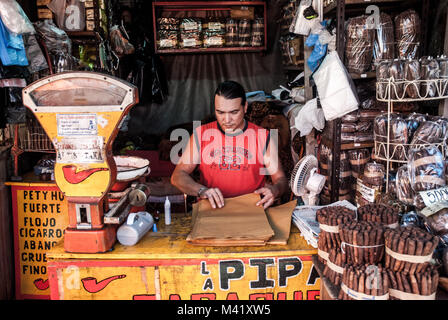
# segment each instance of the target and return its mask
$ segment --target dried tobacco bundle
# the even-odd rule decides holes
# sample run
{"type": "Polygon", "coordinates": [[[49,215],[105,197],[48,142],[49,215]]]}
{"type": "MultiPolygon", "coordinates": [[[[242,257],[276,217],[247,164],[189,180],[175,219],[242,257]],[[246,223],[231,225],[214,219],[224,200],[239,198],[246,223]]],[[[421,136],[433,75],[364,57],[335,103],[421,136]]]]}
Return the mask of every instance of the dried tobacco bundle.
{"type": "Polygon", "coordinates": [[[438,244],[439,238],[421,229],[414,227],[400,227],[396,229],[387,229],[384,234],[386,251],[385,260],[385,267],[395,272],[403,272],[413,274],[419,272],[427,267],[434,251],[438,244]]]}
{"type": "Polygon", "coordinates": [[[340,235],[342,243],[342,249],[347,255],[347,263],[352,264],[374,264],[378,263],[382,260],[384,253],[384,233],[385,227],[379,223],[367,221],[351,221],[351,222],[340,225],[340,235]]]}
{"type": "Polygon", "coordinates": [[[361,221],[367,221],[380,223],[386,227],[398,227],[399,215],[398,208],[396,207],[387,206],[383,204],[374,204],[372,203],[359,207],[357,211],[358,213],[358,219],[361,221]]]}
{"type": "Polygon", "coordinates": [[[343,206],[330,206],[319,209],[316,214],[316,220],[319,222],[321,230],[319,235],[318,248],[320,250],[328,253],[330,249],[335,248],[340,248],[341,244],[341,240],[339,230],[339,225],[356,219],[356,212],[347,208],[343,206]]]}
{"type": "Polygon", "coordinates": [[[339,286],[342,280],[343,270],[346,264],[347,256],[343,251],[338,248],[330,249],[328,260],[323,272],[324,276],[328,278],[334,285],[339,286]]]}
{"type": "Polygon", "coordinates": [[[366,264],[364,265],[347,265],[344,270],[342,278],[341,289],[338,296],[339,300],[388,300],[389,284],[389,276],[386,270],[380,265],[370,265],[366,264]]]}
{"type": "Polygon", "coordinates": [[[435,300],[435,292],[436,294],[439,278],[439,274],[435,266],[430,265],[417,274],[397,271],[387,270],[390,280],[390,285],[389,294],[391,300],[435,300]]]}

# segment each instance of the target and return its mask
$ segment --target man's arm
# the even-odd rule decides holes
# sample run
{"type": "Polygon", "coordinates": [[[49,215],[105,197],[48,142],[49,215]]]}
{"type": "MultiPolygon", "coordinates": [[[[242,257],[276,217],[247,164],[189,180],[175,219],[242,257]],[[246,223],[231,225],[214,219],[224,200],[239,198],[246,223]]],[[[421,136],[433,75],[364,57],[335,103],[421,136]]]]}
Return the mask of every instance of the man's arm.
{"type": "Polygon", "coordinates": [[[288,181],[285,175],[278,157],[278,148],[276,142],[271,140],[268,147],[266,148],[266,152],[264,156],[264,160],[265,168],[270,176],[272,181],[272,185],[266,185],[254,192],[260,194],[264,197],[256,205],[262,205],[266,209],[274,203],[275,199],[283,195],[287,191],[288,187],[288,181]]]}
{"type": "MultiPolygon", "coordinates": [[[[194,137],[191,136],[185,149],[171,177],[171,183],[180,190],[185,193],[192,196],[198,196],[198,192],[202,189],[207,187],[201,184],[196,182],[191,176],[198,163],[200,162],[200,156],[194,137]]],[[[202,192],[200,196],[203,199],[208,199],[213,208],[224,206],[224,198],[221,192],[218,188],[208,188],[202,192]]]]}

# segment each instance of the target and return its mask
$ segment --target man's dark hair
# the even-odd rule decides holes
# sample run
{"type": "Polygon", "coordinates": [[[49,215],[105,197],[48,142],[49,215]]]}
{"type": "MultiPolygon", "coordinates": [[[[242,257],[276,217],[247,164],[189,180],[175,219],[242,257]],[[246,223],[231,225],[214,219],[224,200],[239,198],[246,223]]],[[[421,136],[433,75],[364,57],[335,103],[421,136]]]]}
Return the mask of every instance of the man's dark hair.
{"type": "Polygon", "coordinates": [[[228,80],[219,84],[215,92],[215,95],[218,95],[223,97],[227,99],[232,99],[241,98],[242,100],[240,104],[244,106],[246,102],[246,96],[245,91],[242,85],[237,82],[229,80],[228,80]]]}

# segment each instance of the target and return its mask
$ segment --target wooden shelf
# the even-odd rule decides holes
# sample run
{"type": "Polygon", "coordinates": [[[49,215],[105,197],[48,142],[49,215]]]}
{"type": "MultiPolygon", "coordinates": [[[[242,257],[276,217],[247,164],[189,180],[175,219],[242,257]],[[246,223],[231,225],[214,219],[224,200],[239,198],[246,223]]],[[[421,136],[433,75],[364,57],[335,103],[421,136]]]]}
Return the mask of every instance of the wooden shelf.
{"type": "Polygon", "coordinates": [[[350,73],[352,79],[371,79],[376,78],[376,72],[374,71],[370,71],[372,72],[366,72],[361,74],[355,73],[350,73]]]}
{"type": "MultiPolygon", "coordinates": [[[[350,5],[363,4],[367,5],[383,3],[400,2],[406,1],[404,0],[345,0],[345,5],[350,5]]],[[[334,1],[323,9],[324,15],[325,15],[336,9],[338,0],[334,0],[334,1]]]]}
{"type": "Polygon", "coordinates": [[[173,54],[204,53],[221,53],[244,52],[260,52],[265,50],[265,47],[211,47],[209,48],[204,48],[182,49],[156,49],[155,52],[157,54],[173,54]]]}
{"type": "Polygon", "coordinates": [[[156,54],[183,54],[188,53],[192,54],[201,53],[217,53],[248,52],[261,52],[267,50],[267,16],[266,1],[156,1],[152,3],[153,24],[154,48],[156,54]],[[258,13],[256,16],[262,17],[264,22],[264,36],[263,45],[258,47],[221,47],[181,49],[161,49],[157,48],[157,31],[158,33],[157,19],[162,16],[162,12],[166,12],[173,11],[179,19],[186,17],[195,16],[187,14],[190,12],[205,11],[226,11],[223,16],[230,15],[230,11],[233,6],[239,7],[244,6],[254,7],[258,13]],[[183,12],[184,16],[179,16],[178,12],[183,12]]]}
{"type": "MultiPolygon", "coordinates": [[[[342,150],[349,150],[365,148],[372,148],[374,147],[374,143],[372,140],[371,142],[351,143],[341,143],[340,148],[342,150]]],[[[332,142],[331,140],[324,136],[322,136],[322,143],[328,147],[332,148],[333,143],[332,142]]]]}

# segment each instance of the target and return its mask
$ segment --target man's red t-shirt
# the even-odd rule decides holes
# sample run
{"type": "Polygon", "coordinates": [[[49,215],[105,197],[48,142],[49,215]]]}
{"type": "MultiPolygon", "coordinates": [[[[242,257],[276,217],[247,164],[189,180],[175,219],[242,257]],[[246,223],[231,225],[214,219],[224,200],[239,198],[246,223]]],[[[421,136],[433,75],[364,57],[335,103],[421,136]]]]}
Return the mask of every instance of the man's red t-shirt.
{"type": "Polygon", "coordinates": [[[244,194],[251,193],[263,186],[265,182],[265,176],[263,171],[264,165],[263,157],[269,142],[269,133],[267,130],[247,121],[242,131],[232,135],[224,132],[216,121],[211,123],[200,126],[195,130],[194,137],[200,153],[200,162],[199,167],[201,183],[210,188],[219,188],[225,198],[238,196],[244,194]]]}

